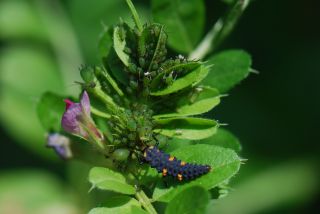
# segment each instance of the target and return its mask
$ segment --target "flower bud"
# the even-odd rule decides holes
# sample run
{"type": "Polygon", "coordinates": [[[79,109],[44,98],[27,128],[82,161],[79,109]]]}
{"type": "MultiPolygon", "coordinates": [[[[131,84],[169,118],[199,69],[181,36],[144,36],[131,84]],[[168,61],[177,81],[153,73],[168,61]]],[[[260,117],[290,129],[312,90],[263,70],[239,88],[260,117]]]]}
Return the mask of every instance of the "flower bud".
{"type": "Polygon", "coordinates": [[[63,159],[69,159],[73,157],[72,152],[70,146],[70,139],[60,134],[56,133],[52,133],[47,136],[47,147],[52,148],[53,148],[58,155],[63,159]]]}

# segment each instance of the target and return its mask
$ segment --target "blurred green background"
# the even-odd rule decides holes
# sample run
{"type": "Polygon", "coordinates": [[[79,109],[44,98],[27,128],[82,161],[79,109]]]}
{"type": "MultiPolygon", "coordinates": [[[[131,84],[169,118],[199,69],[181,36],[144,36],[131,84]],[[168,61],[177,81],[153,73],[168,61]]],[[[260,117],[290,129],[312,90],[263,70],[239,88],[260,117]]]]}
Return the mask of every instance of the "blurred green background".
{"type": "MultiPolygon", "coordinates": [[[[299,1],[256,0],[250,5],[233,33],[219,49],[239,48],[247,50],[253,57],[253,67],[259,71],[259,75],[253,74],[229,93],[212,115],[221,122],[229,124],[228,128],[237,135],[243,146],[241,156],[248,160],[239,173],[232,181],[233,188],[227,197],[218,202],[212,201],[209,210],[213,213],[316,213],[319,196],[319,156],[320,146],[318,121],[320,117],[320,37],[319,14],[320,2],[311,0],[299,1]]],[[[36,105],[40,95],[47,90],[61,94],[76,95],[79,89],[73,82],[79,78],[78,69],[81,64],[99,64],[97,47],[98,37],[104,26],[112,25],[118,21],[119,16],[126,20],[130,20],[129,11],[123,1],[117,0],[29,0],[0,0],[0,126],[1,140],[0,161],[1,165],[0,178],[0,213],[84,213],[92,199],[87,193],[86,166],[80,163],[74,162],[67,164],[57,159],[52,151],[45,148],[44,134],[36,115],[36,105]]],[[[206,30],[208,31],[217,18],[225,12],[226,5],[218,0],[206,0],[206,30]]],[[[136,8],[146,20],[151,19],[150,0],[135,0],[136,8]]]]}

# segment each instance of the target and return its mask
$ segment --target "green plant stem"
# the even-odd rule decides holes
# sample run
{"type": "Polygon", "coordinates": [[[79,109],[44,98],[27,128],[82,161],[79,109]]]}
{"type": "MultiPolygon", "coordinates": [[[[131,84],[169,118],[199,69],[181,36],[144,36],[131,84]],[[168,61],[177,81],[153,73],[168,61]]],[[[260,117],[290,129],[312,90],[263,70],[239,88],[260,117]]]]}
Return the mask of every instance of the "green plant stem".
{"type": "Polygon", "coordinates": [[[117,112],[115,111],[119,108],[117,104],[114,103],[113,99],[109,96],[102,90],[100,85],[96,85],[93,89],[90,90],[93,94],[103,102],[107,107],[109,109],[113,112],[117,112]]]}
{"type": "Polygon", "coordinates": [[[91,113],[97,116],[108,119],[112,116],[111,115],[101,111],[92,106],[91,107],[91,113]]]}
{"type": "Polygon", "coordinates": [[[145,209],[149,214],[157,214],[157,212],[151,203],[150,199],[147,197],[143,190],[139,189],[139,191],[138,189],[135,195],[138,200],[140,203],[145,209]]]}
{"type": "Polygon", "coordinates": [[[139,31],[141,32],[143,31],[143,27],[140,20],[139,16],[131,0],[126,0],[127,3],[130,9],[135,23],[139,31]]]}
{"type": "Polygon", "coordinates": [[[251,0],[237,0],[231,7],[230,9],[225,16],[221,18],[214,24],[212,28],[207,34],[202,41],[194,51],[189,55],[189,59],[202,59],[209,53],[215,50],[228,36],[231,33],[244,11],[248,6],[251,0]]]}

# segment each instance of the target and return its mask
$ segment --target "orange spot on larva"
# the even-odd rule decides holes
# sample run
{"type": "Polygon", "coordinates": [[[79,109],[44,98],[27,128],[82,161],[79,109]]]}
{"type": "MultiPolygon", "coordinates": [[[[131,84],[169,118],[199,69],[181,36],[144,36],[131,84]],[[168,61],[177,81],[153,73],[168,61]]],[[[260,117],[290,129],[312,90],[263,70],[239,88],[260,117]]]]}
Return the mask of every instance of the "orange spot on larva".
{"type": "Polygon", "coordinates": [[[186,164],[186,162],[182,161],[180,165],[183,166],[187,165],[186,164]]]}
{"type": "Polygon", "coordinates": [[[162,173],[163,176],[165,177],[167,174],[167,169],[165,168],[163,168],[162,173]]]}
{"type": "Polygon", "coordinates": [[[168,160],[171,161],[175,160],[174,159],[173,155],[172,157],[171,155],[168,160]]]}
{"type": "Polygon", "coordinates": [[[178,174],[177,177],[180,182],[181,180],[182,182],[183,178],[182,174],[178,174]]]}

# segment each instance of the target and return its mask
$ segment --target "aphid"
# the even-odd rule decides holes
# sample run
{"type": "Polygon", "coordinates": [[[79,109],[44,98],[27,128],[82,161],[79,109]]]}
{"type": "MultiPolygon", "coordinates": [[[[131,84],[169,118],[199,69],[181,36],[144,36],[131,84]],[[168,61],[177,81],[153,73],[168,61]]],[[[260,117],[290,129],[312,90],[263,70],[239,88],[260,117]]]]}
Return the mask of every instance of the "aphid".
{"type": "Polygon", "coordinates": [[[144,151],[144,158],[146,162],[147,162],[160,173],[162,173],[163,177],[170,176],[175,178],[180,181],[185,180],[191,180],[201,176],[211,171],[211,166],[207,165],[204,165],[187,163],[176,158],[159,150],[157,146],[149,146],[144,151]]]}

